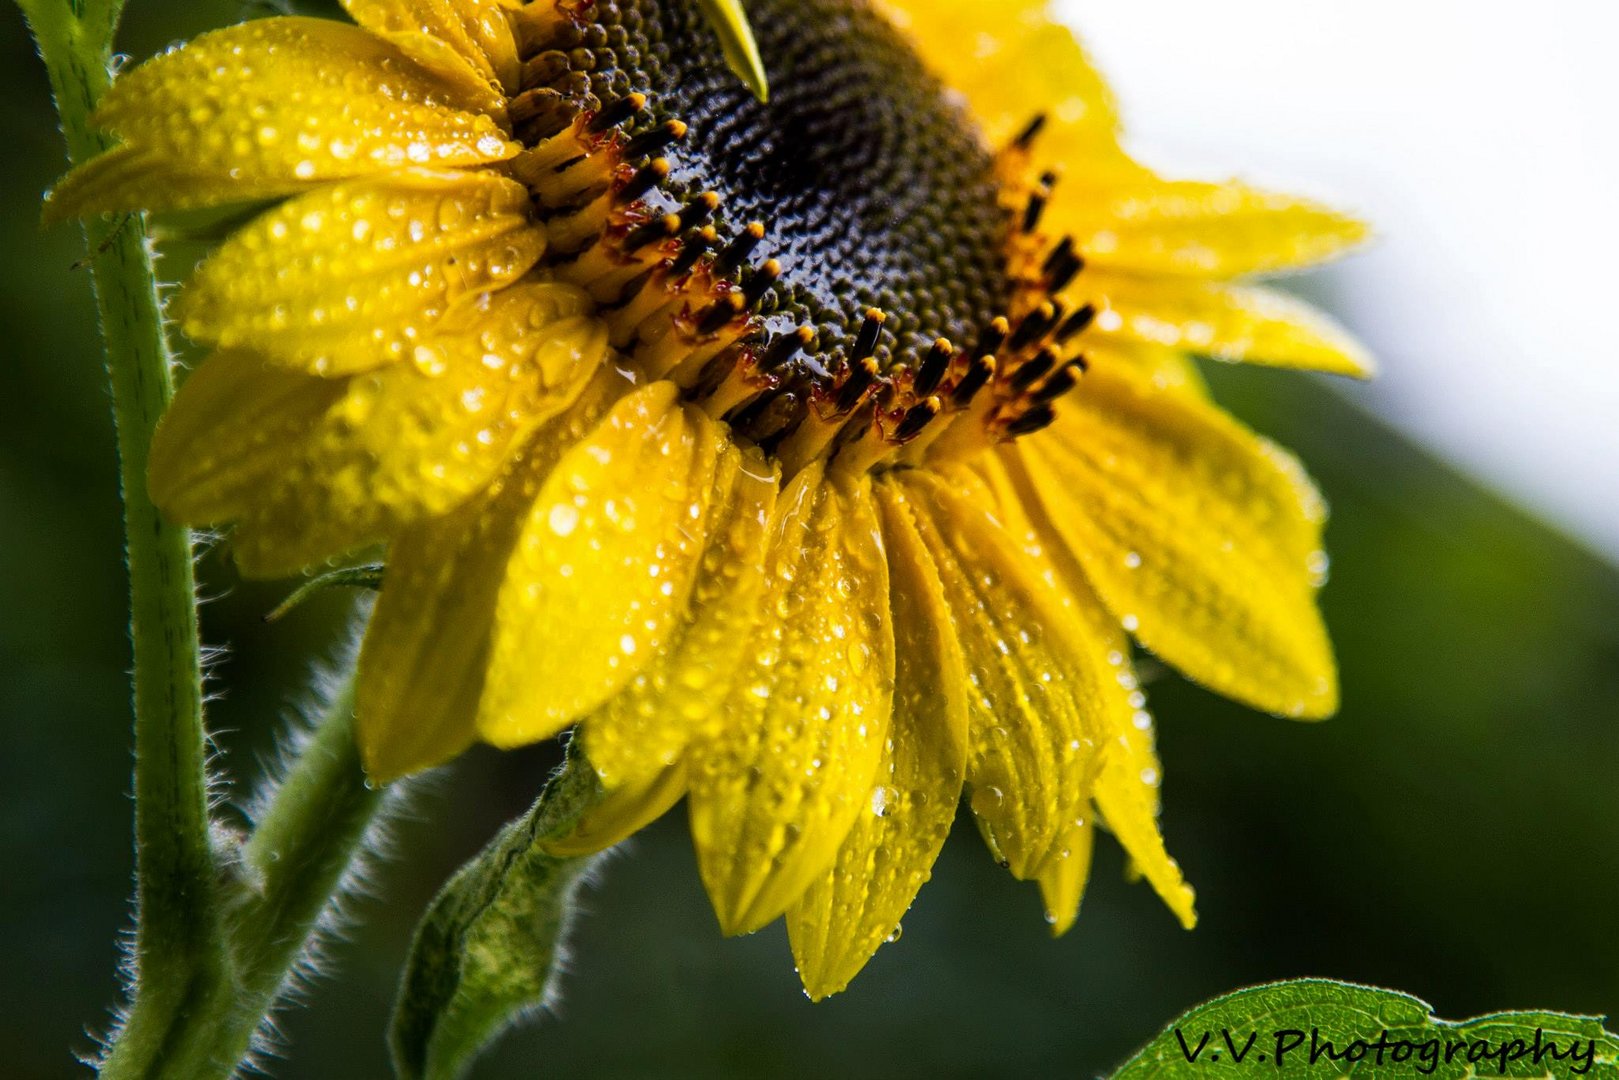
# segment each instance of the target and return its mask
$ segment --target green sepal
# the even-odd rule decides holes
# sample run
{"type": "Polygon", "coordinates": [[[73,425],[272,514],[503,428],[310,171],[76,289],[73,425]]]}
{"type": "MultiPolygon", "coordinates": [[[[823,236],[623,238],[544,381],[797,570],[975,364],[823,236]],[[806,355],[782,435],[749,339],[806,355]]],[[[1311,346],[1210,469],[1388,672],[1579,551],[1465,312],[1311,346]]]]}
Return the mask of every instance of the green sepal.
{"type": "Polygon", "coordinates": [[[333,587],[353,587],[376,591],[382,587],[385,571],[384,564],[370,564],[335,570],[318,576],[305,582],[296,589],[279,605],[263,617],[266,622],[276,622],[320,592],[333,587]]]}
{"type": "Polygon", "coordinates": [[[558,970],[559,950],[572,914],[575,895],[599,855],[565,859],[542,853],[543,842],[566,835],[603,793],[594,771],[576,749],[527,815],[509,824],[487,848],[461,868],[434,900],[417,928],[391,1025],[390,1040],[396,1074],[403,1080],[449,1080],[463,1075],[477,1054],[507,1027],[544,1006],[558,970]]]}
{"type": "Polygon", "coordinates": [[[699,0],[699,6],[717,34],[728,66],[761,102],[769,101],[768,80],[760,53],[747,16],[739,0],[699,0]]]}
{"type": "Polygon", "coordinates": [[[1219,997],[1184,1014],[1112,1076],[1112,1080],[1153,1080],[1189,1077],[1235,1077],[1244,1071],[1286,1077],[1376,1076],[1379,1080],[1458,1080],[1483,1076],[1619,1076],[1619,1038],[1604,1028],[1602,1019],[1540,1010],[1495,1014],[1461,1022],[1438,1020],[1427,1004],[1407,994],[1323,979],[1300,979],[1241,990],[1219,997]]]}

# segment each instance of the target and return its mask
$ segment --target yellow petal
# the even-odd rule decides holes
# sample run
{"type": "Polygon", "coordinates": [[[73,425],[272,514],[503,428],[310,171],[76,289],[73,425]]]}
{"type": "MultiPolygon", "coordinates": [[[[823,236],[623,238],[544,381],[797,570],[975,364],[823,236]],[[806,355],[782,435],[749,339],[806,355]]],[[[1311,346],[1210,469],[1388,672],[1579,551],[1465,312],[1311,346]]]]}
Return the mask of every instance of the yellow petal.
{"type": "Polygon", "coordinates": [[[713,736],[725,719],[723,708],[736,671],[746,657],[742,646],[751,636],[764,585],[762,570],[772,515],[780,489],[777,468],[755,449],[745,451],[733,484],[715,486],[712,539],[700,563],[673,644],[661,650],[625,689],[582,723],[581,736],[589,758],[606,784],[641,784],[673,765],[693,742],[713,736]]]}
{"type": "Polygon", "coordinates": [[[148,481],[153,500],[170,518],[191,525],[221,525],[239,516],[249,498],[260,495],[288,465],[287,448],[298,446],[327,421],[327,417],[348,392],[347,382],[321,380],[271,367],[252,353],[227,351],[209,357],[184,382],[158,428],[151,450],[148,481]]]}
{"type": "Polygon", "coordinates": [[[1097,368],[1063,402],[1054,428],[1021,442],[1008,459],[1027,467],[1026,488],[1037,493],[1055,529],[1104,601],[1138,640],[1187,675],[1230,697],[1273,712],[1302,717],[1323,717],[1336,709],[1336,673],[1329,642],[1314,603],[1315,582],[1325,560],[1319,545],[1326,508],[1293,458],[1251,433],[1213,406],[1176,392],[1157,390],[1120,371],[1097,368]]]}
{"type": "Polygon", "coordinates": [[[1194,360],[1186,353],[1178,349],[1128,340],[1118,336],[1104,336],[1085,342],[1084,355],[1091,366],[1108,369],[1121,368],[1129,375],[1157,389],[1188,394],[1196,399],[1206,400],[1210,397],[1207,383],[1194,360]]]}
{"type": "Polygon", "coordinates": [[[1257,190],[1240,184],[1148,179],[1133,184],[1087,187],[1077,169],[1065,181],[1047,214],[1047,229],[1071,234],[1089,264],[1104,269],[1156,274],[1222,278],[1302,267],[1320,262],[1364,241],[1369,233],[1363,223],[1307,200],[1257,190]]]}
{"type": "Polygon", "coordinates": [[[883,482],[877,488],[888,556],[896,657],[893,725],[866,810],[860,814],[831,868],[788,913],[788,926],[797,968],[807,991],[816,1001],[843,990],[885,941],[890,940],[931,871],[953,823],[964,777],[968,738],[966,666],[932,560],[909,517],[883,482]]]}
{"type": "Polygon", "coordinates": [[[748,658],[726,705],[727,725],[718,736],[692,748],[690,812],[701,874],[723,930],[732,935],[757,930],[784,912],[828,868],[860,813],[869,813],[872,785],[889,731],[895,666],[887,568],[869,482],[834,483],[815,465],[795,476],[778,503],[765,570],[767,584],[756,633],[738,644],[748,658]]]}
{"type": "Polygon", "coordinates": [[[438,37],[421,32],[394,32],[381,35],[444,86],[449,87],[469,111],[489,118],[504,131],[511,127],[505,92],[488,74],[466,58],[455,46],[438,37]]]}
{"type": "Polygon", "coordinates": [[[664,815],[685,796],[687,788],[686,767],[682,762],[635,783],[610,788],[599,803],[591,808],[568,835],[542,844],[546,853],[559,857],[578,857],[598,853],[616,845],[664,815]]]}
{"type": "Polygon", "coordinates": [[[1070,828],[1063,840],[1063,848],[1067,855],[1051,861],[1038,877],[1047,919],[1055,938],[1066,934],[1076,922],[1089,877],[1094,839],[1094,824],[1087,818],[1082,825],[1070,828]]]}
{"type": "Polygon", "coordinates": [[[120,76],[101,104],[95,120],[127,145],[116,161],[130,163],[132,154],[158,167],[158,176],[95,161],[65,179],[51,196],[46,216],[54,218],[117,210],[190,208],[289,195],[322,183],[367,176],[409,166],[468,167],[509,159],[522,150],[472,101],[386,41],[357,27],[326,19],[283,17],[258,20],[207,33],[120,76]]]}
{"type": "Polygon", "coordinates": [[[561,284],[524,284],[460,308],[420,347],[434,358],[429,369],[408,364],[343,379],[325,379],[268,367],[252,353],[222,352],[206,362],[181,390],[154,443],[151,473],[153,496],[171,517],[194,524],[240,521],[233,547],[242,570],[253,577],[283,575],[381,539],[405,524],[446,513],[497,476],[509,456],[535,429],[573,403],[606,353],[606,331],[585,294],[561,284]]]}
{"type": "Polygon", "coordinates": [[[488,82],[514,90],[518,83],[519,63],[509,17],[501,0],[343,0],[343,6],[359,24],[384,36],[404,35],[424,37],[444,43],[488,82]]]}
{"type": "Polygon", "coordinates": [[[545,738],[604,705],[669,648],[678,636],[704,560],[727,557],[725,547],[710,548],[732,505],[732,493],[744,476],[744,459],[724,427],[693,406],[682,404],[677,385],[660,381],[621,400],[596,431],[561,461],[529,512],[500,595],[489,680],[479,722],[481,736],[497,746],[519,746],[545,738]]]}
{"type": "Polygon", "coordinates": [[[542,429],[496,483],[449,514],[403,530],[390,544],[384,585],[368,626],[360,660],[357,693],[357,735],[369,775],[381,782],[443,763],[475,740],[477,708],[483,689],[496,601],[515,543],[540,488],[562,455],[594,429],[628,384],[610,369],[592,381],[571,409],[542,429]]]}
{"type": "Polygon", "coordinates": [[[1047,115],[1048,123],[1040,145],[1041,158],[1067,162],[1095,155],[1117,159],[1118,112],[1110,89],[1070,30],[1051,14],[1047,0],[885,0],[881,5],[911,40],[931,69],[948,85],[965,96],[991,147],[1000,148],[1016,136],[1038,114],[1047,115]]]}
{"type": "Polygon", "coordinates": [[[969,705],[971,740],[967,771],[971,807],[992,850],[1021,880],[1035,878],[1060,851],[1065,832],[1086,815],[1100,740],[1099,718],[1116,686],[1100,643],[1075,639],[1070,601],[1042,553],[1020,547],[990,512],[995,498],[975,474],[961,468],[941,477],[918,471],[903,474],[893,489],[912,517],[937,567],[972,683],[969,705]]]}
{"type": "Polygon", "coordinates": [[[1094,332],[1102,336],[1192,352],[1222,360],[1312,370],[1363,378],[1373,375],[1376,364],[1368,351],[1345,329],[1309,305],[1287,294],[1261,287],[1090,272],[1082,281],[1081,289],[1103,309],[1094,332]]]}
{"type": "Polygon", "coordinates": [[[177,312],[183,330],[194,340],[228,348],[251,348],[275,362],[324,375],[347,374],[406,359],[432,365],[418,350],[423,338],[459,297],[502,287],[528,271],[544,252],[544,234],[530,219],[530,197],[523,185],[488,172],[468,173],[413,170],[382,178],[335,185],[295,198],[255,219],[205,262],[179,298],[177,312]]]}
{"type": "MultiPolygon", "coordinates": [[[[1143,876],[1188,929],[1195,924],[1194,895],[1164,847],[1157,820],[1162,769],[1153,748],[1151,717],[1130,660],[1128,640],[1096,594],[1037,500],[1026,498],[1005,463],[1011,458],[1006,451],[978,459],[978,470],[985,478],[996,514],[1024,550],[1041,553],[1054,586],[1065,596],[1066,636],[1089,655],[1105,655],[1112,674],[1094,700],[1094,723],[1102,732],[1093,801],[1143,876]]],[[[1058,852],[1039,877],[1059,934],[1065,920],[1071,923],[1089,866],[1065,868],[1062,864],[1080,857],[1088,865],[1090,845],[1088,817],[1066,830],[1058,852]],[[1073,911],[1053,903],[1053,897],[1073,905],[1073,911]]]]}

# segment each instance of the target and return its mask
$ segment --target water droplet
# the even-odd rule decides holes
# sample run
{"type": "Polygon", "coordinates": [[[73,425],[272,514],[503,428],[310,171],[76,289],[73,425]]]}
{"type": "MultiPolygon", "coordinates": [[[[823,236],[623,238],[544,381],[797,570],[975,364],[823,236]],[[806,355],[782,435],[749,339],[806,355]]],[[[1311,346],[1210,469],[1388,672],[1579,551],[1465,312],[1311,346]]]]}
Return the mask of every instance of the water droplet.
{"type": "Polygon", "coordinates": [[[992,813],[1000,809],[1005,800],[1005,794],[999,787],[987,786],[974,790],[971,800],[971,807],[976,813],[985,814],[992,813]]]}
{"type": "Polygon", "coordinates": [[[1132,551],[1124,555],[1124,565],[1129,569],[1138,569],[1142,564],[1142,559],[1139,553],[1132,551]]]}
{"type": "Polygon", "coordinates": [[[553,506],[548,516],[548,524],[552,532],[559,537],[566,537],[572,534],[578,525],[579,513],[572,505],[565,503],[559,503],[553,506]]]}
{"type": "Polygon", "coordinates": [[[902,936],[903,928],[901,924],[896,924],[890,934],[885,938],[885,942],[890,944],[899,941],[902,936]]]}
{"type": "Polygon", "coordinates": [[[874,815],[880,818],[886,817],[890,811],[897,793],[887,787],[879,785],[873,789],[871,800],[871,808],[874,815]]]}

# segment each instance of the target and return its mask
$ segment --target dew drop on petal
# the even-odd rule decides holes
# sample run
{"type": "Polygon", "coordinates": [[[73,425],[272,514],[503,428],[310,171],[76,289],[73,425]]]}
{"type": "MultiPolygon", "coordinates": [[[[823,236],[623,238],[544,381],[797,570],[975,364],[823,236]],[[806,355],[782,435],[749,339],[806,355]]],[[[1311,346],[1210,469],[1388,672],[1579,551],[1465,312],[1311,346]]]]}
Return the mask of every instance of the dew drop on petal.
{"type": "Polygon", "coordinates": [[[559,537],[566,537],[572,534],[578,524],[579,514],[576,508],[567,503],[558,503],[549,511],[548,524],[552,532],[559,537]]]}

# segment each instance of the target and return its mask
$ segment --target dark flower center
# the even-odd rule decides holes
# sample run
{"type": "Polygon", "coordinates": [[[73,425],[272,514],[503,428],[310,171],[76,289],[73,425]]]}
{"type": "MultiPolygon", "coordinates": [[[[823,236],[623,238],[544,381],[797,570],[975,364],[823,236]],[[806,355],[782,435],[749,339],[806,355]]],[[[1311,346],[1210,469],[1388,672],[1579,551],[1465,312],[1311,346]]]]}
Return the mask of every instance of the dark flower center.
{"type": "Polygon", "coordinates": [[[669,155],[673,169],[663,191],[676,204],[710,189],[723,198],[717,219],[723,235],[757,220],[768,230],[759,256],[779,258],[785,270],[779,283],[763,300],[762,313],[781,323],[817,328],[822,351],[831,351],[856,334],[865,310],[876,307],[890,315],[883,343],[924,349],[940,336],[962,341],[1004,310],[1009,296],[1003,262],[1010,217],[999,205],[993,165],[963,110],[955,106],[888,21],[864,5],[840,0],[756,0],[748,8],[774,92],[768,105],[758,102],[723,63],[714,33],[692,0],[602,0],[579,10],[589,20],[560,80],[586,76],[590,94],[605,103],[642,91],[655,121],[681,120],[690,126],[688,138],[669,155]]]}
{"type": "Polygon", "coordinates": [[[649,377],[674,379],[742,435],[774,450],[788,467],[854,447],[845,460],[867,466],[918,460],[949,428],[957,432],[945,446],[980,445],[1040,430],[1084,367],[1070,343],[1089,324],[1090,310],[1068,311],[1055,299],[1084,265],[1069,243],[1047,250],[1037,228],[1053,177],[1035,175],[1027,160],[1038,122],[999,159],[983,148],[971,118],[927,70],[900,32],[862,0],[753,0],[749,9],[773,92],[769,104],[758,101],[725,64],[714,31],[693,0],[560,0],[530,4],[517,16],[524,85],[509,107],[514,131],[529,150],[512,168],[530,187],[553,240],[549,265],[597,297],[615,342],[649,377]]]}

